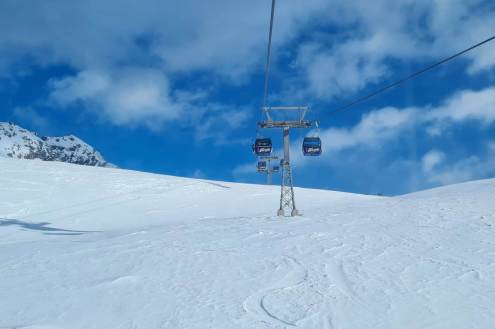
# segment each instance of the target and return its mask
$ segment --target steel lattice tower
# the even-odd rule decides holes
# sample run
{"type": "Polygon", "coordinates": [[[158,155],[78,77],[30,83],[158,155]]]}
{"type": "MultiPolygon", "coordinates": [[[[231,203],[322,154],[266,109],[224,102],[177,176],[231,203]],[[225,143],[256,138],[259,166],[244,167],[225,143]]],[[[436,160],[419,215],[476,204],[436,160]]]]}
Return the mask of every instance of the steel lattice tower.
{"type": "Polygon", "coordinates": [[[309,108],[305,106],[293,106],[291,107],[263,107],[262,109],[266,117],[266,120],[259,122],[258,125],[261,129],[273,128],[278,129],[282,129],[283,133],[283,141],[284,153],[282,169],[281,194],[280,199],[280,206],[277,214],[280,216],[295,216],[299,215],[295,202],[291,168],[290,161],[290,152],[289,133],[291,128],[311,128],[314,123],[305,119],[305,115],[309,108]],[[273,120],[270,112],[281,112],[297,113],[296,117],[292,118],[292,120],[273,120]]]}
{"type": "Polygon", "coordinates": [[[280,216],[285,216],[285,214],[290,214],[290,216],[298,216],[298,211],[295,202],[293,185],[292,176],[292,172],[290,163],[289,144],[289,128],[283,128],[284,146],[284,156],[282,170],[281,192],[280,199],[280,207],[277,214],[280,216]]]}

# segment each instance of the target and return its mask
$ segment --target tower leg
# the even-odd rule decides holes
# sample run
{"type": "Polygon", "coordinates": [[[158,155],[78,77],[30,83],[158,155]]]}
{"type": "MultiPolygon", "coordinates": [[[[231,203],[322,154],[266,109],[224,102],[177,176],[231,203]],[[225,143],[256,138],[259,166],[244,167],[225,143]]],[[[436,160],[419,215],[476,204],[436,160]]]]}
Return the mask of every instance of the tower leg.
{"type": "Polygon", "coordinates": [[[267,176],[267,185],[272,185],[272,173],[271,160],[272,159],[268,158],[268,159],[267,163],[268,161],[267,171],[268,169],[267,176]]]}
{"type": "Polygon", "coordinates": [[[289,141],[289,128],[284,128],[283,132],[284,148],[284,156],[282,170],[281,194],[280,199],[280,206],[278,212],[277,211],[278,216],[285,216],[286,214],[289,216],[297,216],[298,212],[295,203],[293,186],[291,169],[290,162],[290,156],[289,152],[290,148],[289,141]]]}

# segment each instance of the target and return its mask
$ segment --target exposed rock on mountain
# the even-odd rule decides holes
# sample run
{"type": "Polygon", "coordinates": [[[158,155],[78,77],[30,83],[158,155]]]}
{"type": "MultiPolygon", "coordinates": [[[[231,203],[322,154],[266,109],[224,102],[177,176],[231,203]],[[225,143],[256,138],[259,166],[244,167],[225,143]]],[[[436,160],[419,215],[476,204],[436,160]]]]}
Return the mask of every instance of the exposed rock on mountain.
{"type": "Polygon", "coordinates": [[[46,161],[58,161],[76,164],[92,166],[113,166],[106,161],[99,152],[97,152],[94,148],[75,136],[72,135],[60,137],[45,137],[29,131],[11,123],[0,122],[0,156],[22,159],[40,159],[46,161]]]}

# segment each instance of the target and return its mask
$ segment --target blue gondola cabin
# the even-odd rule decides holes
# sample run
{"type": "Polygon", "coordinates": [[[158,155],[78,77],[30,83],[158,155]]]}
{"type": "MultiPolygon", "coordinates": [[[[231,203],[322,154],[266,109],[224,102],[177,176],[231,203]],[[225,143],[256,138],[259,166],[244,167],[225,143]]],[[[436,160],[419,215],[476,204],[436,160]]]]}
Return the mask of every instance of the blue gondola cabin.
{"type": "Polygon", "coordinates": [[[267,168],[267,166],[266,161],[259,161],[257,165],[257,171],[260,172],[265,172],[267,168]]]}
{"type": "Polygon", "coordinates": [[[253,146],[254,153],[258,156],[268,156],[271,154],[272,150],[272,143],[270,138],[257,138],[254,145],[253,146]]]}
{"type": "Polygon", "coordinates": [[[322,152],[321,141],[319,137],[305,137],[303,141],[303,147],[302,145],[303,155],[306,156],[317,156],[321,155],[322,152]]]}

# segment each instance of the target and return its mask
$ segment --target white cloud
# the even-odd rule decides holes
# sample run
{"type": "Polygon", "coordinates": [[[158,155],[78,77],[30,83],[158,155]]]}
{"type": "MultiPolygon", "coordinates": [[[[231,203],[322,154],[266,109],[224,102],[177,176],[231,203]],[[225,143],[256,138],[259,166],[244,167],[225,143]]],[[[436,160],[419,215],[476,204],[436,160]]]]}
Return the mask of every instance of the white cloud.
{"type": "MultiPolygon", "coordinates": [[[[322,22],[339,27],[328,34],[314,34],[318,36],[300,46],[295,66],[302,72],[305,83],[306,92],[303,96],[312,96],[324,99],[331,99],[338,95],[344,97],[360,90],[369,84],[380,82],[387,78],[398,79],[389,68],[388,60],[393,59],[405,61],[412,63],[416,61],[426,61],[430,62],[454,53],[493,35],[495,8],[480,0],[454,1],[405,0],[399,1],[380,0],[369,2],[352,0],[343,2],[334,2],[322,22]]],[[[495,64],[495,47],[490,43],[464,56],[471,60],[468,72],[473,73],[492,68],[495,64]]]]}
{"type": "MultiPolygon", "coordinates": [[[[176,1],[143,0],[139,2],[129,0],[109,1],[89,0],[78,2],[68,2],[64,0],[54,0],[49,2],[37,1],[23,7],[14,1],[1,1],[0,6],[0,21],[2,21],[0,47],[3,55],[0,61],[5,64],[28,55],[40,64],[67,63],[80,70],[96,70],[131,61],[158,60],[160,67],[168,72],[190,72],[196,70],[208,70],[237,79],[254,68],[261,69],[265,49],[270,3],[265,0],[256,0],[245,2],[223,0],[203,1],[188,0],[176,1]]],[[[323,0],[308,0],[303,3],[288,1],[277,7],[277,23],[275,29],[276,40],[275,47],[295,37],[327,3],[323,0]]]]}
{"type": "Polygon", "coordinates": [[[495,141],[487,141],[484,146],[485,152],[479,155],[473,155],[456,159],[454,158],[448,159],[447,154],[437,150],[432,150],[423,156],[422,162],[424,178],[428,183],[432,183],[436,185],[443,185],[457,183],[481,178],[492,177],[495,173],[495,141]]]}
{"type": "Polygon", "coordinates": [[[406,109],[400,110],[396,108],[389,107],[366,114],[356,126],[349,130],[343,129],[329,129],[322,135],[325,140],[331,141],[329,151],[338,151],[346,148],[358,146],[375,146],[395,136],[396,132],[413,123],[413,118],[415,114],[415,109],[406,109]]]}
{"type": "Polygon", "coordinates": [[[135,69],[127,69],[114,72],[98,71],[84,71],[75,76],[51,81],[51,99],[63,107],[79,102],[85,103],[86,107],[95,111],[113,123],[119,125],[139,125],[143,123],[152,128],[158,128],[166,121],[177,119],[183,110],[183,105],[175,102],[171,93],[168,80],[163,74],[155,70],[135,69]]]}
{"type": "MultiPolygon", "coordinates": [[[[65,64],[80,72],[75,76],[52,81],[52,99],[63,106],[79,102],[86,104],[89,110],[101,111],[103,117],[119,125],[144,124],[152,128],[174,119],[193,108],[192,117],[201,117],[204,112],[194,101],[181,99],[181,93],[174,84],[176,77],[198,72],[213,85],[220,75],[222,83],[239,84],[263,69],[270,4],[267,0],[239,1],[216,0],[210,1],[131,0],[113,1],[35,1],[23,6],[14,1],[0,1],[0,53],[0,69],[3,73],[14,68],[14,64],[27,58],[39,65],[65,64]]],[[[396,59],[405,61],[428,60],[449,54],[490,35],[494,25],[495,9],[480,0],[453,1],[405,0],[399,1],[379,0],[371,2],[356,0],[342,1],[308,0],[278,2],[274,35],[274,66],[278,55],[288,56],[280,50],[294,40],[302,40],[301,44],[287,50],[296,52],[292,71],[287,74],[303,81],[303,96],[314,96],[324,99],[357,92],[371,83],[377,83],[391,75],[387,59],[396,59]]],[[[466,56],[471,59],[470,71],[474,73],[494,67],[495,61],[493,45],[487,45],[466,56]]],[[[335,130],[336,138],[343,138],[335,130]]],[[[207,98],[203,103],[214,103],[207,98]]]]}
{"type": "Polygon", "coordinates": [[[458,93],[451,98],[443,105],[436,109],[432,110],[429,116],[432,120],[448,120],[456,122],[461,122],[467,120],[476,120],[481,122],[484,124],[490,124],[495,121],[495,86],[478,91],[473,91],[469,90],[458,93]]]}
{"type": "MultiPolygon", "coordinates": [[[[385,154],[394,142],[404,137],[406,129],[425,129],[432,137],[439,138],[452,127],[474,120],[481,123],[481,127],[487,128],[495,122],[495,88],[488,88],[479,91],[465,90],[455,94],[437,107],[429,106],[422,108],[406,108],[402,109],[390,108],[379,109],[366,115],[354,126],[350,128],[329,128],[321,134],[324,151],[322,159],[330,165],[334,165],[346,157],[342,152],[351,149],[356,159],[362,158],[363,162],[370,155],[369,150],[380,148],[380,153],[385,154]],[[431,130],[435,130],[435,134],[431,135],[431,130]]],[[[495,172],[495,153],[489,150],[494,146],[492,142],[487,144],[488,156],[482,157],[473,155],[466,158],[457,158],[447,155],[450,150],[432,150],[423,155],[419,163],[422,173],[421,177],[413,177],[413,185],[417,187],[426,187],[430,184],[441,185],[466,181],[479,178],[487,177],[495,172]]],[[[299,155],[293,158],[301,165],[307,165],[311,163],[299,155]]],[[[408,165],[403,168],[409,175],[413,175],[412,165],[408,165]]],[[[299,149],[296,145],[292,149],[299,149]]]]}
{"type": "Polygon", "coordinates": [[[492,176],[495,172],[495,158],[493,155],[487,158],[481,158],[477,156],[473,156],[451,163],[450,164],[426,174],[427,181],[436,184],[444,185],[457,183],[492,176]]]}
{"type": "MultiPolygon", "coordinates": [[[[184,121],[197,128],[196,139],[226,138],[219,130],[234,131],[249,117],[244,110],[229,110],[227,106],[211,100],[205,91],[179,90],[174,82],[187,75],[198,72],[209,87],[222,82],[240,84],[254,72],[262,71],[266,44],[270,4],[265,0],[238,2],[224,0],[202,1],[173,1],[143,0],[138,3],[130,0],[116,1],[89,0],[80,2],[68,2],[64,0],[56,0],[48,2],[33,2],[24,7],[13,1],[0,1],[0,53],[0,74],[14,70],[16,63],[26,60],[37,67],[47,65],[68,65],[78,73],[73,75],[50,80],[51,100],[63,107],[79,103],[86,109],[117,125],[144,125],[157,130],[166,123],[185,115],[184,121]],[[213,108],[226,110],[225,115],[215,110],[214,116],[205,112],[213,108]]],[[[274,49],[297,36],[327,4],[325,0],[308,0],[303,3],[289,2],[277,7],[274,49]]]]}
{"type": "Polygon", "coordinates": [[[406,128],[419,125],[432,136],[439,136],[452,125],[462,123],[468,120],[475,120],[485,125],[492,124],[495,120],[495,88],[487,88],[479,91],[465,90],[453,95],[442,104],[436,107],[428,106],[421,108],[405,108],[401,109],[389,107],[373,111],[363,116],[357,124],[350,128],[330,128],[322,131],[321,136],[326,152],[334,153],[347,149],[364,146],[371,147],[383,145],[397,137],[406,128]]]}
{"type": "Polygon", "coordinates": [[[431,150],[422,157],[421,162],[423,172],[429,173],[439,165],[445,160],[445,155],[443,152],[436,150],[431,150]]]}
{"type": "Polygon", "coordinates": [[[168,122],[191,128],[197,141],[213,140],[216,144],[231,143],[244,143],[244,140],[233,140],[229,135],[241,128],[249,120],[251,115],[250,110],[207,101],[208,93],[202,90],[195,92],[172,90],[169,81],[162,71],[147,69],[134,68],[111,71],[84,71],[74,76],[61,79],[52,79],[50,83],[51,91],[50,100],[61,107],[69,107],[74,104],[80,104],[93,113],[115,125],[126,126],[139,126],[144,125],[154,130],[161,130],[168,122]]]}
{"type": "Polygon", "coordinates": [[[51,97],[61,105],[66,106],[76,101],[87,101],[105,94],[112,84],[111,77],[107,74],[103,72],[91,71],[83,71],[72,77],[68,77],[61,79],[54,79],[50,80],[52,90],[51,97]]]}
{"type": "Polygon", "coordinates": [[[251,112],[249,109],[237,108],[233,108],[219,104],[209,104],[203,108],[209,114],[204,116],[201,120],[195,121],[194,124],[196,127],[195,136],[198,141],[204,141],[212,138],[218,144],[232,144],[232,143],[247,144],[244,139],[233,140],[230,136],[234,131],[241,129],[251,116],[251,112]]]}
{"type": "MultiPolygon", "coordinates": [[[[245,76],[261,70],[265,51],[270,3],[265,0],[256,0],[245,2],[223,0],[203,1],[188,0],[178,1],[143,0],[138,3],[130,0],[108,1],[89,0],[76,2],[55,0],[30,2],[29,6],[21,6],[15,1],[1,1],[0,6],[1,33],[0,46],[1,53],[0,68],[6,69],[17,60],[28,57],[40,64],[68,64],[81,71],[102,70],[131,62],[147,65],[152,62],[168,73],[206,70],[232,78],[231,82],[237,82],[245,76]]],[[[405,0],[398,1],[380,0],[369,2],[354,0],[344,1],[308,0],[303,2],[291,1],[278,3],[274,36],[275,57],[281,54],[277,49],[304,33],[307,44],[301,46],[297,62],[303,71],[312,91],[320,97],[331,97],[341,91],[356,91],[370,82],[376,82],[389,72],[383,61],[388,58],[407,60],[423,57],[432,58],[448,54],[492,34],[495,9],[480,0],[453,1],[405,0]]],[[[468,55],[473,61],[471,68],[473,72],[492,67],[495,63],[494,48],[488,45],[468,55]]]]}
{"type": "Polygon", "coordinates": [[[304,72],[308,90],[312,96],[324,99],[332,98],[342,93],[347,94],[355,92],[361,89],[370,83],[376,83],[388,73],[387,68],[381,62],[382,58],[374,56],[364,58],[365,54],[358,48],[362,47],[361,42],[350,41],[346,44],[338,47],[328,48],[322,47],[317,44],[305,44],[300,50],[297,61],[298,65],[304,72]]]}

